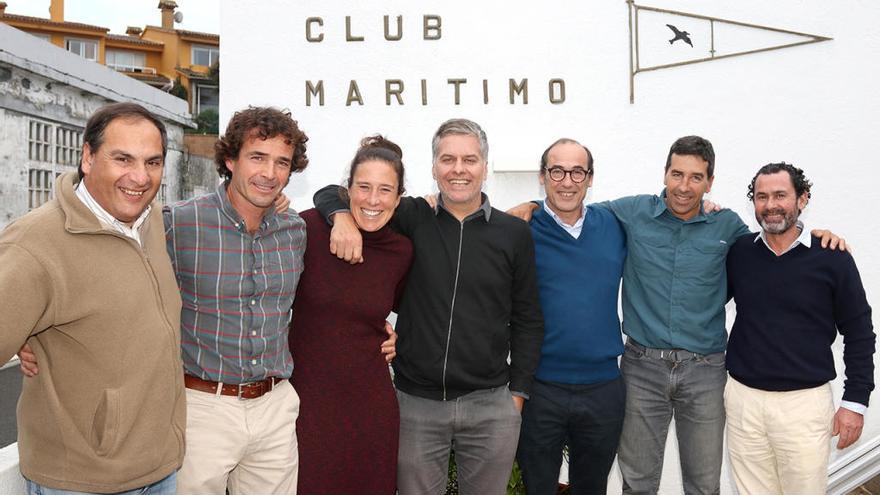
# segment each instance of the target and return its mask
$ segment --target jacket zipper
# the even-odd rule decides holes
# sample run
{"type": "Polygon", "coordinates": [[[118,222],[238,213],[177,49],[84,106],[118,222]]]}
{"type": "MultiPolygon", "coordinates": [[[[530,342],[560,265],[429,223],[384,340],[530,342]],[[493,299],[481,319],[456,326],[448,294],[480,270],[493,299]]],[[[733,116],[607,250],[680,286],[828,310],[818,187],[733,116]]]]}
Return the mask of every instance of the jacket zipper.
{"type": "Polygon", "coordinates": [[[460,232],[455,274],[455,278],[451,303],[447,337],[443,366],[442,383],[442,391],[443,395],[442,400],[447,401],[446,379],[446,375],[453,319],[454,310],[459,276],[461,254],[463,234],[464,221],[460,221],[460,232]]]}

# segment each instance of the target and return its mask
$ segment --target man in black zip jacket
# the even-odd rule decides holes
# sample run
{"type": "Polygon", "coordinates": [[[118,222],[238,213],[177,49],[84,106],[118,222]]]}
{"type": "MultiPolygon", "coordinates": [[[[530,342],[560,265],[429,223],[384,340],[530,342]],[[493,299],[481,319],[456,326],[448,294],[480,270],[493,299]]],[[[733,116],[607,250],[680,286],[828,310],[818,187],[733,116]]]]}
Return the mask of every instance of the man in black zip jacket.
{"type": "MultiPolygon", "coordinates": [[[[487,174],[488,143],[480,125],[466,119],[453,119],[442,124],[433,137],[433,175],[441,192],[436,209],[420,198],[402,198],[391,225],[414,242],[415,256],[399,306],[397,356],[393,364],[401,419],[397,482],[400,495],[442,493],[447,481],[449,451],[454,443],[460,494],[505,494],[518,441],[523,401],[527,398],[539,360],[543,334],[543,324],[538,297],[533,244],[528,224],[491,207],[481,188],[487,174]]],[[[315,205],[328,220],[333,215],[334,225],[330,248],[342,259],[360,259],[359,235],[336,186],[328,186],[314,194],[315,205]]]]}

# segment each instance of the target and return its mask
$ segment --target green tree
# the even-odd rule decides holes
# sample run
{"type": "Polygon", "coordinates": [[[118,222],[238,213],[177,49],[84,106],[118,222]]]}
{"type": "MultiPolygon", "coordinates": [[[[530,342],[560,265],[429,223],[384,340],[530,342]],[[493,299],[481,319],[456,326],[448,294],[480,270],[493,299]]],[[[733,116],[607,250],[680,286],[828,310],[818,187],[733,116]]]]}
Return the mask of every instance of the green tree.
{"type": "Polygon", "coordinates": [[[201,134],[218,134],[219,130],[219,114],[214,108],[208,108],[199,113],[197,117],[194,120],[197,125],[196,133],[201,134]]]}

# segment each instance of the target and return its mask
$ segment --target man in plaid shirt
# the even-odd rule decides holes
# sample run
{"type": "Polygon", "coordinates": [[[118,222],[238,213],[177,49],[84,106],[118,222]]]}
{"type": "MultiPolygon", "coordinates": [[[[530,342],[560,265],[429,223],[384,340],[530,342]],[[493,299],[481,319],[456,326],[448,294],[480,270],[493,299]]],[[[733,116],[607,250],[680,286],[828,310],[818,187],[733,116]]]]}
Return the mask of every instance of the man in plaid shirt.
{"type": "Polygon", "coordinates": [[[216,167],[224,182],[213,192],[164,208],[168,249],[182,295],[181,338],[187,400],[186,456],[178,478],[178,491],[183,494],[270,493],[296,493],[298,459],[295,422],[299,409],[299,398],[288,381],[294,365],[288,347],[288,326],[295,290],[302,271],[306,232],[303,220],[294,211],[275,212],[274,201],[294,173],[307,167],[306,137],[289,113],[272,108],[250,108],[236,113],[216,146],[216,167]]]}

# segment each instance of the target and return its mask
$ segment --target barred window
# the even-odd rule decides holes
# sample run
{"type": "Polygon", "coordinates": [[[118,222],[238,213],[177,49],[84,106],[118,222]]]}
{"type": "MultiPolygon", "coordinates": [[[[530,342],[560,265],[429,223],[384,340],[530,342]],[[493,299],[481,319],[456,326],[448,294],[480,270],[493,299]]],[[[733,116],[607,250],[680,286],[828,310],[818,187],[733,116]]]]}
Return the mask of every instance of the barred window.
{"type": "Polygon", "coordinates": [[[82,144],[82,139],[83,133],[77,130],[60,127],[56,127],[55,154],[55,163],[62,165],[78,166],[80,159],[80,155],[82,144]]]}
{"type": "Polygon", "coordinates": [[[29,160],[43,162],[50,162],[52,157],[50,153],[51,139],[51,125],[37,121],[31,121],[29,129],[29,160]]]}
{"type": "Polygon", "coordinates": [[[54,175],[52,170],[37,169],[29,168],[28,187],[28,209],[32,210],[51,200],[54,180],[54,175]]]}

